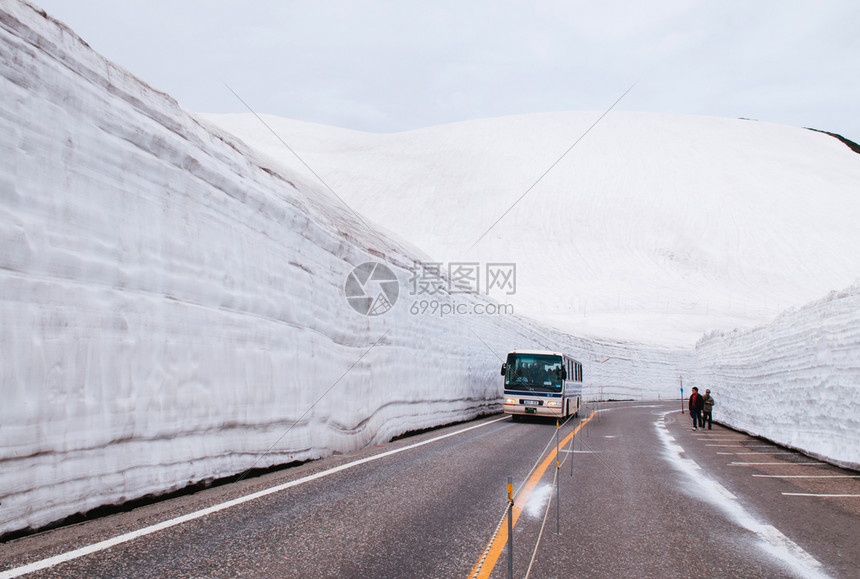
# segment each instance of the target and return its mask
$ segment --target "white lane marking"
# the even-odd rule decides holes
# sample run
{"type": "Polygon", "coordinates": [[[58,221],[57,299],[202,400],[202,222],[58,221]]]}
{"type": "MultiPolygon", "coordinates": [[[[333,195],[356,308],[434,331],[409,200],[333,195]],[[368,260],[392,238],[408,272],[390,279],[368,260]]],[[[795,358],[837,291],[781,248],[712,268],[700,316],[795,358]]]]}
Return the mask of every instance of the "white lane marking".
{"type": "Polygon", "coordinates": [[[853,498],[860,497],[860,494],[824,494],[802,493],[798,493],[782,492],[781,494],[785,496],[791,496],[814,497],[839,497],[846,498],[844,497],[853,498]]]}
{"type": "Polygon", "coordinates": [[[704,446],[715,447],[726,447],[749,448],[754,448],[758,447],[763,448],[773,448],[775,445],[767,444],[707,444],[704,446]]]}
{"type": "Polygon", "coordinates": [[[728,466],[760,466],[764,465],[771,466],[825,466],[819,462],[730,462],[728,466]]]}
{"type": "Polygon", "coordinates": [[[718,482],[711,479],[712,482],[711,487],[718,493],[724,497],[731,500],[737,500],[737,497],[734,495],[727,489],[718,482]]]}
{"type": "Polygon", "coordinates": [[[731,452],[717,451],[716,454],[719,455],[793,455],[797,453],[781,451],[775,452],[763,452],[759,451],[753,452],[731,452]]]}
{"type": "Polygon", "coordinates": [[[853,478],[860,478],[860,475],[774,475],[756,474],[750,475],[754,477],[773,478],[853,478]]]}
{"type": "Polygon", "coordinates": [[[725,453],[717,453],[720,454],[724,454],[747,455],[794,455],[797,453],[786,451],[780,451],[768,452],[757,451],[753,452],[747,452],[725,453]]]}
{"type": "Polygon", "coordinates": [[[679,457],[679,462],[686,468],[692,470],[701,470],[701,467],[693,460],[679,457]]]}
{"type": "Polygon", "coordinates": [[[807,578],[822,578],[827,577],[818,561],[774,527],[756,520],[729,491],[719,492],[716,481],[710,477],[692,460],[683,458],[676,449],[677,445],[670,444],[667,439],[669,434],[664,422],[658,420],[655,426],[665,450],[664,455],[670,463],[691,479],[695,487],[708,486],[718,491],[717,493],[697,493],[698,499],[710,502],[722,510],[738,524],[756,534],[761,541],[761,548],[770,555],[791,566],[799,576],[807,578]]]}
{"type": "Polygon", "coordinates": [[[796,562],[796,566],[800,567],[800,575],[807,578],[816,577],[829,577],[821,568],[822,564],[777,529],[770,525],[761,525],[761,529],[757,531],[765,540],[767,544],[765,550],[770,552],[775,556],[782,558],[785,556],[792,557],[796,562]]]}
{"type": "Polygon", "coordinates": [[[428,444],[506,419],[507,415],[499,418],[420,442],[348,463],[317,473],[203,509],[84,547],[9,570],[0,572],[0,579],[10,579],[41,570],[91,554],[105,550],[117,545],[190,521],[248,502],[367,463],[428,444]]]}

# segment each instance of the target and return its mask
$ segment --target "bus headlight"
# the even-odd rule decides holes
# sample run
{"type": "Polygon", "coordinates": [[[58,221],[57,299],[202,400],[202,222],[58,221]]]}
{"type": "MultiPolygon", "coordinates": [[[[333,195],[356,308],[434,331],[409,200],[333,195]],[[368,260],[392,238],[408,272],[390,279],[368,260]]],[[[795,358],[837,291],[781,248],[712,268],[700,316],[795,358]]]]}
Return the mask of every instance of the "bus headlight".
{"type": "Polygon", "coordinates": [[[543,406],[552,407],[560,407],[562,404],[558,401],[546,401],[543,406]]]}
{"type": "Polygon", "coordinates": [[[512,404],[517,404],[517,402],[516,398],[505,398],[505,404],[509,404],[514,405],[512,404]]]}

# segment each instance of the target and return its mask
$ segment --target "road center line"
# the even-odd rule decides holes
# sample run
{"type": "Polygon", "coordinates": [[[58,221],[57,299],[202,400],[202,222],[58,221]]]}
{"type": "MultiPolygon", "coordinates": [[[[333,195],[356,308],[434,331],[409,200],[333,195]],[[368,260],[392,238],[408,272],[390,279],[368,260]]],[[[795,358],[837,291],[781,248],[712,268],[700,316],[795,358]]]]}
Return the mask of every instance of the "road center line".
{"type": "Polygon", "coordinates": [[[388,451],[339,466],[228,501],[153,525],[58,555],[5,571],[0,572],[0,579],[10,579],[55,566],[62,563],[105,550],[117,545],[190,521],[260,498],[364,464],[406,451],[498,422],[508,417],[504,416],[410,445],[388,451]]]}
{"type": "MultiPolygon", "coordinates": [[[[484,551],[482,557],[475,565],[469,575],[469,579],[485,579],[489,577],[495,566],[498,559],[506,545],[508,540],[507,523],[507,516],[506,514],[495,536],[484,551]]],[[[512,528],[516,526],[522,511],[532,492],[539,482],[545,472],[556,456],[556,449],[552,448],[544,460],[528,480],[520,493],[517,497],[512,512],[512,528]]],[[[576,434],[584,426],[596,415],[596,410],[579,424],[574,430],[558,443],[559,448],[564,447],[576,434]]]]}

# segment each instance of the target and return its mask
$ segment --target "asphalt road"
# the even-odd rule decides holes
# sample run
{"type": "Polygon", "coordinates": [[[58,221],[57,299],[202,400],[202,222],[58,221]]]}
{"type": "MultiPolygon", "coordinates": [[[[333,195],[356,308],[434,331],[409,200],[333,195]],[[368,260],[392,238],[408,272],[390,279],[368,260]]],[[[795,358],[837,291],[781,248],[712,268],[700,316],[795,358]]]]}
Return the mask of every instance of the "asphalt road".
{"type": "Polygon", "coordinates": [[[514,477],[513,577],[551,577],[860,577],[860,473],[839,469],[722,427],[693,432],[677,403],[615,403],[583,408],[582,416],[557,430],[553,422],[514,422],[500,415],[440,429],[347,455],[341,455],[72,526],[0,544],[0,578],[18,576],[28,564],[44,567],[26,575],[32,577],[431,577],[509,576],[506,543],[492,538],[506,539],[507,476],[514,477]],[[98,544],[118,536],[117,545],[98,544]],[[88,554],[75,551],[95,545],[88,554]],[[556,456],[555,437],[562,443],[556,456]]]}

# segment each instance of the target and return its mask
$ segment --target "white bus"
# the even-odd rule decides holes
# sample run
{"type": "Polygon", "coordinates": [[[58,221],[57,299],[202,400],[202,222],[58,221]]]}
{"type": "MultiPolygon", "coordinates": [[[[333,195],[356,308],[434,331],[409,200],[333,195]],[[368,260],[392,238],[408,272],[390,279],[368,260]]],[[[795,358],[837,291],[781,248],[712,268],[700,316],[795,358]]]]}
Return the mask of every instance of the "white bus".
{"type": "Polygon", "coordinates": [[[566,355],[547,351],[513,351],[508,354],[506,363],[501,366],[501,373],[504,377],[504,413],[511,414],[513,420],[518,420],[523,416],[542,416],[563,419],[571,415],[577,416],[581,404],[583,375],[581,363],[566,355]]]}

